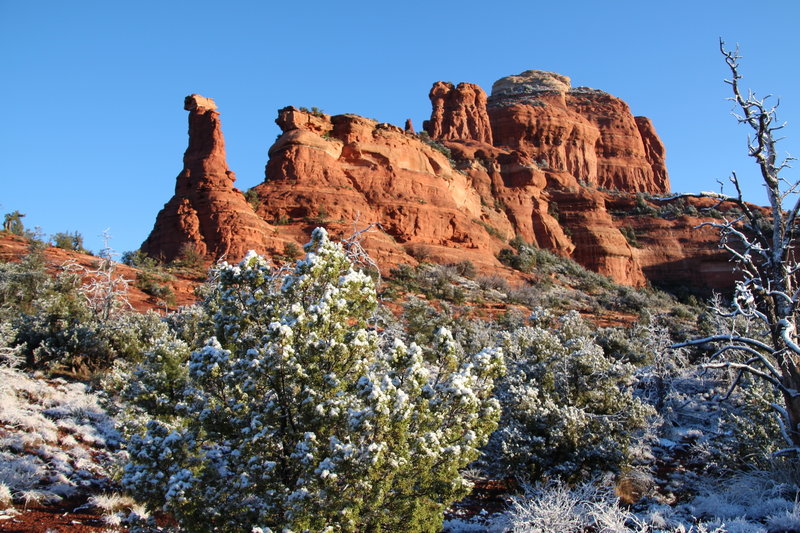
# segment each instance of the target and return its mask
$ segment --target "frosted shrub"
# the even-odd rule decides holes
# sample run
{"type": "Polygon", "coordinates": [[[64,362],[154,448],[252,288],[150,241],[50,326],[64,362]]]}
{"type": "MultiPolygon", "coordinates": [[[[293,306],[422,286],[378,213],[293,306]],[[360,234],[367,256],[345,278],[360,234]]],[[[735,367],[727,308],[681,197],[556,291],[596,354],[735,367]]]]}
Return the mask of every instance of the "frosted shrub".
{"type": "MultiPolygon", "coordinates": [[[[179,339],[171,338],[167,335],[154,341],[152,349],[145,352],[143,362],[129,374],[131,378],[122,391],[122,396],[134,406],[144,411],[151,417],[167,422],[174,421],[179,415],[175,407],[183,400],[183,392],[187,384],[188,369],[186,364],[190,355],[190,350],[187,344],[179,339]]],[[[126,425],[135,430],[136,413],[127,413],[126,425]]]]}
{"type": "Polygon", "coordinates": [[[10,488],[4,483],[0,481],[0,510],[6,509],[12,506],[13,502],[12,495],[10,488]]]}
{"type": "Polygon", "coordinates": [[[316,229],[306,255],[289,275],[276,275],[264,259],[252,253],[237,266],[221,266],[217,284],[206,305],[214,311],[215,335],[190,355],[181,402],[174,407],[184,418],[175,421],[151,420],[144,434],[130,439],[130,462],[121,481],[137,498],[169,512],[189,531],[311,530],[362,531],[439,531],[445,509],[470,489],[458,471],[475,458],[499,418],[499,405],[491,396],[494,378],[503,371],[500,350],[484,350],[475,355],[459,357],[450,332],[441,328],[429,350],[382,338],[369,323],[377,304],[373,280],[354,269],[340,246],[329,241],[324,230],[316,229]]]}
{"type": "Polygon", "coordinates": [[[11,324],[7,322],[3,322],[0,317],[0,366],[15,367],[21,365],[24,360],[23,351],[24,346],[13,346],[13,340],[15,336],[15,332],[11,324]]]}
{"type": "Polygon", "coordinates": [[[768,382],[745,376],[740,381],[739,388],[729,401],[721,403],[722,422],[727,424],[735,438],[726,440],[721,446],[728,459],[738,461],[747,466],[768,469],[776,467],[775,456],[786,444],[782,438],[779,420],[775,415],[773,406],[780,405],[780,395],[768,382]]]}
{"type": "Polygon", "coordinates": [[[0,334],[3,338],[0,348],[0,358],[6,359],[8,354],[28,368],[57,370],[86,374],[106,368],[117,358],[136,360],[152,343],[155,338],[163,336],[168,328],[155,313],[137,314],[119,309],[121,295],[115,292],[102,293],[103,288],[113,287],[118,279],[105,271],[87,271],[91,275],[109,274],[108,282],[104,284],[95,281],[85,287],[81,285],[81,273],[88,273],[69,261],[62,265],[58,274],[52,277],[46,272],[44,259],[40,251],[34,250],[17,263],[0,263],[0,334]],[[90,289],[100,292],[101,297],[83,292],[90,289]],[[102,312],[97,310],[97,306],[104,308],[102,312]]]}
{"type": "Polygon", "coordinates": [[[513,497],[510,501],[509,522],[514,533],[581,533],[587,531],[596,531],[606,533],[646,533],[650,531],[649,526],[632,514],[621,507],[617,498],[609,491],[587,482],[571,489],[562,483],[552,483],[545,486],[526,487],[523,495],[513,497]]]}
{"type": "Polygon", "coordinates": [[[72,498],[107,486],[113,469],[122,454],[119,450],[120,436],[114,427],[114,422],[101,407],[101,396],[82,383],[70,383],[60,379],[47,381],[34,378],[17,369],[0,366],[0,424],[2,428],[0,442],[0,505],[3,490],[7,490],[16,502],[31,503],[35,501],[54,502],[61,498],[72,498]]]}
{"type": "Polygon", "coordinates": [[[559,329],[555,330],[527,326],[501,335],[507,357],[508,373],[497,389],[503,408],[502,428],[493,435],[489,450],[499,469],[505,474],[527,480],[535,480],[545,476],[576,480],[599,472],[616,470],[626,461],[631,434],[644,426],[652,409],[632,395],[633,367],[605,356],[602,349],[595,341],[589,328],[575,311],[561,317],[559,329]]]}

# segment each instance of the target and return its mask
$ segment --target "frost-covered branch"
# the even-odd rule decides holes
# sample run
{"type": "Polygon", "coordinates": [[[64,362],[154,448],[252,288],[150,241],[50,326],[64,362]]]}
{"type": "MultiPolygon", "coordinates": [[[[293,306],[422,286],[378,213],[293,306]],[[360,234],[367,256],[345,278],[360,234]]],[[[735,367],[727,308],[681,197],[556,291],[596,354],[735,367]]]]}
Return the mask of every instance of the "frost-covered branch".
{"type": "Polygon", "coordinates": [[[744,92],[740,86],[739,49],[727,50],[720,40],[720,50],[732,75],[726,82],[732,90],[731,98],[738,110],[734,115],[738,122],[749,127],[748,154],[757,163],[769,203],[765,210],[745,202],[740,178],[734,171],[729,179],[736,192],[732,195],[709,192],[673,196],[702,197],[731,202],[739,208],[742,215],[731,220],[704,223],[720,231],[720,247],[729,253],[742,277],[733,288],[733,295],[726,310],[715,304],[714,311],[734,324],[740,319],[755,320],[766,329],[757,335],[719,334],[678,344],[674,347],[698,346],[711,343],[721,343],[712,356],[714,362],[706,364],[706,368],[724,368],[738,371],[728,393],[738,386],[744,373],[748,373],[771,384],[783,395],[785,406],[782,411],[784,437],[796,448],[800,447],[800,345],[797,329],[797,307],[800,290],[796,279],[800,269],[796,256],[797,216],[800,211],[800,198],[794,201],[790,210],[784,210],[784,202],[800,191],[800,182],[780,175],[790,168],[791,156],[779,161],[776,145],[780,139],[775,134],[785,126],[777,120],[777,106],[769,103],[770,96],[759,98],[751,91],[744,92]],[[748,358],[743,362],[732,358],[735,354],[748,358]]]}
{"type": "Polygon", "coordinates": [[[698,339],[694,339],[672,345],[671,348],[678,348],[696,346],[716,342],[737,342],[770,352],[772,351],[772,347],[758,340],[746,337],[727,335],[716,335],[698,339]]]}

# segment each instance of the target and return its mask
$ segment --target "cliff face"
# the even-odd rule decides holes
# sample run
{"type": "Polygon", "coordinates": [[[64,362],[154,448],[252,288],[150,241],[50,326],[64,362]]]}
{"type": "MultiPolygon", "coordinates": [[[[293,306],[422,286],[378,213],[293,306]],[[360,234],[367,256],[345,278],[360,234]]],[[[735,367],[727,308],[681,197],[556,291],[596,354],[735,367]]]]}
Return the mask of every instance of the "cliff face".
{"type": "Polygon", "coordinates": [[[499,265],[493,255],[503,246],[479,224],[482,211],[481,201],[466,175],[453,169],[446,155],[423,141],[416,135],[394,126],[351,115],[331,116],[306,112],[291,107],[280,110],[277,122],[284,133],[270,149],[265,182],[254,189],[262,200],[259,215],[270,221],[301,222],[310,225],[324,223],[344,233],[352,232],[354,223],[380,222],[387,234],[368,234],[366,244],[379,262],[388,266],[401,263],[416,263],[411,254],[425,253],[442,261],[461,259],[464,250],[481,251],[472,254],[479,264],[499,265]]]}
{"type": "Polygon", "coordinates": [[[569,77],[542,71],[529,71],[502,79],[494,84],[488,107],[495,144],[521,151],[540,164],[552,169],[569,173],[583,183],[594,186],[628,192],[665,193],[670,189],[664,161],[664,148],[647,118],[637,122],[624,102],[602,91],[581,87],[571,89],[569,77]]]}
{"type": "Polygon", "coordinates": [[[315,225],[326,225],[333,233],[345,236],[371,222],[379,222],[385,231],[366,234],[363,244],[385,270],[394,265],[423,259],[449,263],[468,259],[482,270],[502,269],[495,256],[515,234],[541,247],[569,257],[624,284],[643,285],[649,280],[709,286],[731,267],[717,249],[715,232],[710,228],[693,229],[698,220],[674,215],[670,220],[653,215],[658,205],[651,203],[642,209],[643,193],[658,195],[670,191],[663,146],[648,118],[634,117],[624,102],[604,92],[586,88],[572,88],[567,76],[541,71],[528,71],[496,81],[489,99],[478,85],[436,82],[429,93],[433,111],[422,135],[354,115],[329,116],[288,107],[280,110],[277,122],[283,133],[270,149],[265,181],[252,190],[261,201],[256,214],[233,186],[233,174],[227,169],[218,115],[205,99],[187,99],[190,116],[190,141],[174,197],[165,207],[142,250],[169,258],[188,242],[210,258],[227,252],[229,257],[250,248],[275,251],[283,239],[302,241],[315,225]]]}
{"type": "Polygon", "coordinates": [[[197,95],[186,96],[184,107],[189,113],[189,143],[183,159],[183,168],[176,181],[175,194],[158,214],[153,230],[140,249],[149,255],[170,261],[191,249],[210,260],[215,260],[224,257],[230,261],[240,260],[250,248],[265,253],[276,249],[277,242],[269,225],[258,217],[240,192],[234,188],[235,175],[227,166],[224,139],[218,112],[213,100],[197,95]]]}

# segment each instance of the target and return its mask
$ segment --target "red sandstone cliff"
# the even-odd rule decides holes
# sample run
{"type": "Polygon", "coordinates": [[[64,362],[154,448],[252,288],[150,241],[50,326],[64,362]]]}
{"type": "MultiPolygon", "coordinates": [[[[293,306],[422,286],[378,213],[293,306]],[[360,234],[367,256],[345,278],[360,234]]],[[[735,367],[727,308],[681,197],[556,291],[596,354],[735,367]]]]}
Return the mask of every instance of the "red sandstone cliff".
{"type": "Polygon", "coordinates": [[[660,194],[670,191],[663,146],[649,120],[632,115],[626,103],[602,91],[571,87],[569,77],[542,71],[528,71],[496,81],[489,99],[477,85],[436,82],[430,93],[432,113],[424,128],[430,137],[354,115],[331,116],[284,107],[276,120],[283,133],[270,149],[265,181],[253,189],[261,201],[257,216],[233,185],[233,175],[227,168],[217,112],[200,97],[187,101],[190,112],[190,142],[173,199],[165,206],[142,250],[170,259],[188,242],[210,258],[239,256],[247,249],[280,251],[281,240],[305,241],[313,226],[323,225],[343,237],[371,222],[379,222],[386,231],[368,234],[363,244],[386,272],[393,265],[425,259],[443,262],[470,260],[483,270],[502,268],[495,257],[513,235],[568,257],[623,284],[642,285],[649,280],[709,287],[730,276],[730,266],[715,246],[716,235],[712,228],[693,229],[699,219],[678,214],[668,220],[654,213],[657,203],[643,210],[641,193],[660,194]]]}
{"type": "Polygon", "coordinates": [[[488,107],[495,144],[524,152],[529,158],[553,170],[567,172],[585,184],[628,192],[666,193],[670,189],[664,161],[664,148],[647,119],[637,122],[624,102],[602,91],[582,87],[571,88],[569,77],[542,71],[527,71],[519,75],[503,78],[494,84],[488,107]]]}
{"type": "Polygon", "coordinates": [[[304,112],[290,107],[281,110],[276,121],[284,132],[270,149],[265,182],[254,189],[262,200],[259,214],[267,220],[333,225],[341,233],[353,232],[354,224],[381,223],[386,234],[369,234],[366,245],[385,266],[416,261],[410,254],[424,254],[441,261],[465,259],[463,250],[472,250],[471,257],[479,264],[499,266],[494,254],[504,246],[479,223],[484,209],[466,175],[453,169],[445,154],[422,141],[418,136],[394,126],[351,115],[331,116],[304,112]]]}
{"type": "Polygon", "coordinates": [[[235,174],[229,170],[226,160],[225,147],[218,111],[213,100],[195,94],[186,97],[184,108],[189,111],[189,143],[183,159],[184,167],[177,178],[175,194],[158,214],[153,230],[140,249],[149,255],[170,261],[180,256],[188,246],[211,261],[224,257],[230,261],[238,261],[250,248],[265,253],[277,250],[278,242],[273,235],[272,228],[262,219],[258,217],[240,192],[234,188],[235,174]]]}

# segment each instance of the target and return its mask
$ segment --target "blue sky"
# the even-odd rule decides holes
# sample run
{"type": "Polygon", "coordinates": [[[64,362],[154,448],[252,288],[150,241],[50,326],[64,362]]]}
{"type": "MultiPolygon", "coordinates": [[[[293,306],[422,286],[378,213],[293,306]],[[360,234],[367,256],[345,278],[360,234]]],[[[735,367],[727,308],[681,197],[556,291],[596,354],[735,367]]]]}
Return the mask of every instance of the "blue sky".
{"type": "Polygon", "coordinates": [[[789,123],[782,149],[791,153],[800,143],[799,3],[795,0],[730,1],[702,0],[687,1],[453,2],[331,2],[201,1],[0,1],[0,99],[4,126],[0,130],[0,213],[20,209],[27,227],[40,226],[46,235],[61,231],[80,231],[89,249],[101,248],[100,234],[108,227],[116,251],[136,250],[151,230],[157,212],[172,195],[186,145],[187,118],[181,104],[187,94],[198,93],[215,99],[221,112],[230,165],[242,190],[262,182],[268,149],[278,133],[276,110],[287,105],[319,107],[331,114],[353,113],[400,125],[410,117],[418,129],[431,112],[427,93],[435,80],[476,82],[488,92],[497,78],[531,69],[549,70],[570,76],[574,84],[605,90],[627,101],[634,114],[649,116],[667,147],[667,162],[674,191],[712,190],[734,170],[751,183],[746,191],[750,200],[764,201],[753,164],[745,157],[746,130],[730,116],[725,65],[717,49],[718,38],[741,45],[744,85],[763,95],[771,93],[781,98],[780,117],[789,123]]]}

